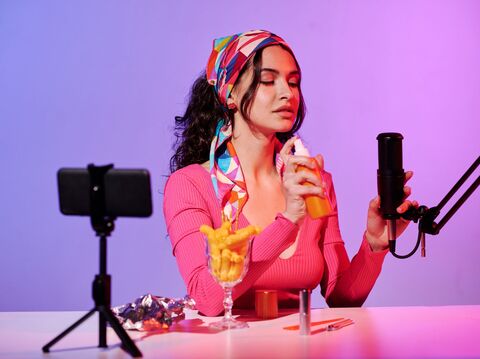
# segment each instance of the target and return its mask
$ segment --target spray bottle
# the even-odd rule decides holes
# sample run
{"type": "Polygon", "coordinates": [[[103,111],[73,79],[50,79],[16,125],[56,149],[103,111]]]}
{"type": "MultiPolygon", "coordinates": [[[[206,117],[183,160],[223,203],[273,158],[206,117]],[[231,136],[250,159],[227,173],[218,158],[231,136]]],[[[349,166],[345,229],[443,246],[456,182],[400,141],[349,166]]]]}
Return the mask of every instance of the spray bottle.
{"type": "MultiPolygon", "coordinates": [[[[305,198],[305,202],[308,214],[313,219],[317,219],[324,216],[329,215],[332,211],[332,207],[330,202],[327,196],[323,198],[317,195],[306,195],[305,198]]],[[[298,155],[308,157],[310,162],[315,165],[315,169],[310,168],[302,165],[297,165],[296,171],[307,171],[312,173],[318,177],[322,183],[323,181],[322,175],[321,173],[318,164],[314,158],[310,157],[310,154],[308,150],[303,144],[300,138],[299,138],[294,141],[295,151],[295,155],[298,155]]],[[[308,182],[304,182],[303,185],[308,185],[312,186],[312,184],[308,182]]]]}

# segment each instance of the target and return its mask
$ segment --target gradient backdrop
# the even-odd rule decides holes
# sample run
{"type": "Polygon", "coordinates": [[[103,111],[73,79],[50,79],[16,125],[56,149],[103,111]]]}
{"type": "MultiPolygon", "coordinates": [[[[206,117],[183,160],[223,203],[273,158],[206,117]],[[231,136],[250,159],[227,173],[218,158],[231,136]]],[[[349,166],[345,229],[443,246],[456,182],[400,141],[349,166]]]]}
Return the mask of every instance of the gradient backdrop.
{"type": "MultiPolygon", "coordinates": [[[[170,248],[162,213],[163,190],[172,148],[174,116],[183,112],[190,86],[205,65],[213,38],[260,27],[282,35],[295,51],[303,72],[303,90],[309,112],[301,133],[313,152],[325,155],[326,169],[333,174],[339,203],[341,229],[350,257],[357,252],[365,227],[368,202],[376,194],[376,137],[379,132],[398,131],[404,135],[404,167],[415,172],[412,197],[429,206],[436,205],[480,153],[480,1],[240,1],[16,1],[0,0],[0,225],[0,311],[48,310],[83,310],[91,308],[90,285],[98,269],[98,244],[87,218],[61,216],[58,207],[56,173],[59,167],[114,163],[116,167],[145,167],[152,172],[154,215],[148,219],[119,219],[109,243],[109,271],[113,276],[113,304],[122,304],[148,292],[168,296],[183,296],[186,292],[170,248]]],[[[387,256],[381,276],[365,305],[371,306],[480,304],[480,194],[478,190],[437,237],[428,237],[426,260],[417,256],[403,261],[387,256]]],[[[416,228],[412,225],[399,243],[399,252],[409,252],[416,239],[416,228]]],[[[318,307],[325,305],[317,288],[313,304],[318,307]]]]}

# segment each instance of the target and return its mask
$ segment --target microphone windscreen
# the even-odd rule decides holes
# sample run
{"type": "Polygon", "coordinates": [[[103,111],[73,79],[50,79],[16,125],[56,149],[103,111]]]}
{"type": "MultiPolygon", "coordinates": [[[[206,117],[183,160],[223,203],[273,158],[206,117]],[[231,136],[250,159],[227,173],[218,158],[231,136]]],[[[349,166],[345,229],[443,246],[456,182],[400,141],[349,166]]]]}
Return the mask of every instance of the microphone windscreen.
{"type": "Polygon", "coordinates": [[[399,133],[382,133],[377,136],[378,144],[378,152],[379,170],[386,172],[396,173],[403,172],[402,148],[402,144],[403,136],[399,133]]]}
{"type": "Polygon", "coordinates": [[[378,162],[377,181],[378,193],[380,196],[380,208],[383,218],[388,219],[392,219],[399,218],[396,208],[403,202],[404,197],[403,186],[404,188],[405,175],[403,167],[402,152],[402,144],[403,136],[399,133],[382,133],[377,136],[378,144],[378,162]]]}

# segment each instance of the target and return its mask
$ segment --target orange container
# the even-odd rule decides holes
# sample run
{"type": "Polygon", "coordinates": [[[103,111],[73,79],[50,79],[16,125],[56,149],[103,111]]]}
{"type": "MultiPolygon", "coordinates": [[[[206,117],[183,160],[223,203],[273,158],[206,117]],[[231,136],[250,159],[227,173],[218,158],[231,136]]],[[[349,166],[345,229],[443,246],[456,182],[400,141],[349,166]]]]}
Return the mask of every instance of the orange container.
{"type": "Polygon", "coordinates": [[[255,295],[255,306],[256,316],[261,319],[272,319],[278,317],[278,296],[276,290],[256,290],[255,295]]]}
{"type": "MultiPolygon", "coordinates": [[[[305,201],[307,209],[309,216],[313,219],[317,219],[330,214],[332,212],[332,208],[328,197],[323,198],[319,196],[315,195],[309,195],[305,197],[305,201]]],[[[299,138],[295,142],[295,155],[299,155],[309,157],[309,161],[315,166],[315,170],[305,166],[299,165],[297,166],[296,171],[306,171],[312,173],[323,182],[323,179],[319,169],[317,161],[313,158],[311,158],[308,150],[303,144],[299,138]]],[[[311,186],[314,184],[306,182],[302,185],[311,186]]],[[[324,196],[327,196],[326,192],[324,196]]]]}

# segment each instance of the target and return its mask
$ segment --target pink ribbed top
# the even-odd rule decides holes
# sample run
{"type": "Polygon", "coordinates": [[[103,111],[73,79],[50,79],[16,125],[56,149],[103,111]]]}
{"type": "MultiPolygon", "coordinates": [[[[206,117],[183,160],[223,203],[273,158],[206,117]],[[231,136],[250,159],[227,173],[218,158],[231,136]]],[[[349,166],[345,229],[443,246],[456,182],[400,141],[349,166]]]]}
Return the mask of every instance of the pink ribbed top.
{"type": "MultiPolygon", "coordinates": [[[[233,289],[234,307],[254,307],[254,289],[275,289],[279,291],[279,306],[297,305],[298,291],[305,288],[313,289],[320,283],[322,294],[329,306],[361,306],[371,290],[380,272],[387,250],[373,253],[364,236],[358,252],[350,262],[342,240],[338,224],[337,204],[331,176],[326,172],[325,179],[334,210],[332,215],[314,221],[307,216],[300,228],[279,213],[273,222],[254,238],[249,270],[243,281],[233,289]],[[287,259],[278,258],[295,240],[300,230],[298,245],[293,255],[287,259]]],[[[189,295],[195,299],[199,311],[206,315],[217,315],[223,311],[223,291],[208,271],[204,239],[198,228],[204,223],[217,229],[221,224],[221,209],[213,187],[209,173],[200,165],[194,164],[183,168],[173,173],[165,184],[164,213],[168,232],[180,272],[186,284],[189,295]]],[[[249,224],[244,215],[239,216],[239,229],[249,224]]]]}

